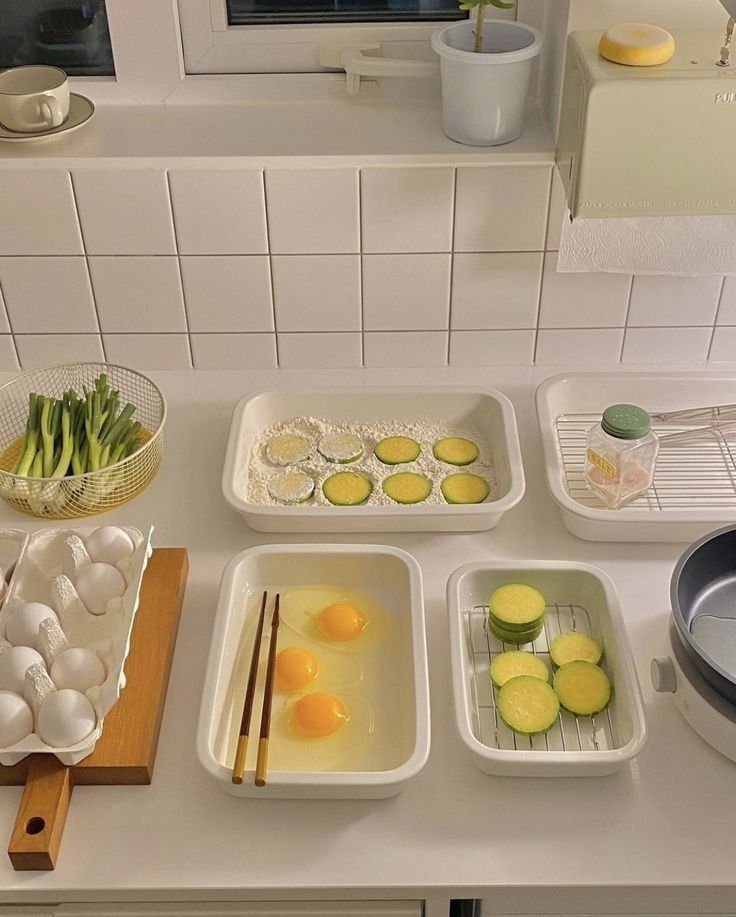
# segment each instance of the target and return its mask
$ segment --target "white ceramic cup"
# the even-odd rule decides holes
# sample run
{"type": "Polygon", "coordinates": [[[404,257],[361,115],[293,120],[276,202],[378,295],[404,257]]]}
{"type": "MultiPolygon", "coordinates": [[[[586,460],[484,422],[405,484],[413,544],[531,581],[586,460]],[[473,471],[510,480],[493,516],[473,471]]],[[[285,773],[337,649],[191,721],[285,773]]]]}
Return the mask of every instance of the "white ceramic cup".
{"type": "Polygon", "coordinates": [[[68,116],[70,99],[68,78],[64,71],[56,67],[43,65],[30,65],[13,68],[0,72],[0,124],[12,131],[28,133],[44,131],[62,125],[68,116]]]}

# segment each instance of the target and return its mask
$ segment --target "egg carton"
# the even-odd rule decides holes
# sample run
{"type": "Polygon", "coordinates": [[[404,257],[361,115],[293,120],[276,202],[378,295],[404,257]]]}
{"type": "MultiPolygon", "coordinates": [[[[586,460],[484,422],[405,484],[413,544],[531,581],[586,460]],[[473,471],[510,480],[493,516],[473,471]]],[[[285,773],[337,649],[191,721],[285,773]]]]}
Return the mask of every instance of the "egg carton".
{"type": "MultiPolygon", "coordinates": [[[[0,611],[0,654],[11,645],[6,636],[7,618],[20,603],[43,602],[55,611],[62,628],[42,627],[39,639],[39,651],[45,662],[43,667],[37,664],[26,671],[25,697],[33,711],[35,729],[38,706],[47,693],[56,689],[48,673],[57,654],[68,647],[85,647],[91,649],[103,664],[106,674],[104,682],[84,692],[93,706],[97,721],[94,730],[79,743],[66,747],[50,747],[34,732],[14,745],[0,749],[0,765],[13,766],[31,753],[52,753],[64,764],[70,766],[91,754],[102,732],[104,718],[117,701],[125,685],[124,664],[129,652],[132,629],[139,602],[140,587],[151,550],[152,526],[147,534],[129,526],[120,526],[133,541],[134,554],[116,564],[126,583],[125,594],[110,601],[104,614],[92,615],[79,597],[74,584],[81,570],[91,563],[84,541],[98,526],[46,529],[30,534],[24,542],[0,611]]],[[[0,566],[14,539],[24,538],[23,533],[0,532],[0,566]]]]}

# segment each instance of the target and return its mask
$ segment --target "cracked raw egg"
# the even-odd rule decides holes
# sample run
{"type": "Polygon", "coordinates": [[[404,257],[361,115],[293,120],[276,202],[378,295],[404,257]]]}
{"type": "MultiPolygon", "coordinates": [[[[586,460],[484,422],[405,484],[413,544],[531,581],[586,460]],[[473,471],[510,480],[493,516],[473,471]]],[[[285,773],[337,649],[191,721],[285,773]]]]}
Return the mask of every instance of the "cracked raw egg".
{"type": "Polygon", "coordinates": [[[302,696],[293,706],[291,716],[291,721],[295,730],[302,735],[309,738],[322,738],[330,735],[342,727],[349,719],[348,711],[341,700],[334,695],[325,693],[313,693],[302,696]]]}
{"type": "Polygon", "coordinates": [[[367,627],[368,619],[359,608],[347,602],[337,602],[329,605],[322,609],[316,617],[316,623],[321,633],[330,640],[345,641],[356,637],[367,627]]]}
{"type": "Polygon", "coordinates": [[[281,597],[281,618],[292,630],[314,642],[340,653],[371,653],[389,638],[393,629],[392,619],[386,610],[366,593],[337,587],[321,586],[309,586],[285,591],[281,597]]]}
{"type": "Polygon", "coordinates": [[[276,656],[275,667],[275,673],[276,687],[284,691],[294,691],[304,689],[318,676],[320,668],[317,660],[314,655],[302,647],[292,646],[281,650],[276,656]]]}

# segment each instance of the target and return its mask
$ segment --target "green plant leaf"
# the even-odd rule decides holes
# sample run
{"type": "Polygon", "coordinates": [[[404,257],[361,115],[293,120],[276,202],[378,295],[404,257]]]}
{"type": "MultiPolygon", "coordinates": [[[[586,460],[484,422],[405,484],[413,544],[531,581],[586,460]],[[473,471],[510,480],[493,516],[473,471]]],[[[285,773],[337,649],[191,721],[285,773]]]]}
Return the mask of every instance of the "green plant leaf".
{"type": "Polygon", "coordinates": [[[504,9],[511,9],[515,6],[514,2],[504,2],[504,0],[483,0],[484,3],[492,5],[497,8],[504,9]]]}
{"type": "Polygon", "coordinates": [[[481,0],[463,0],[465,1],[459,4],[459,10],[469,10],[474,8],[480,4],[481,0]]]}

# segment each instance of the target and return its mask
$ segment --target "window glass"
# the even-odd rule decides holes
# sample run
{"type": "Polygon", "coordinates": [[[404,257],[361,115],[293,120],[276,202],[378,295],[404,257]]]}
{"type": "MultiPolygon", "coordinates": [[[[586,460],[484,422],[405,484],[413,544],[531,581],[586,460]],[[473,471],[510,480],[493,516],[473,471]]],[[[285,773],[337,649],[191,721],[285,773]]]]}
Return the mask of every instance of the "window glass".
{"type": "Polygon", "coordinates": [[[60,67],[71,75],[115,75],[104,0],[0,0],[0,68],[32,64],[47,64],[60,67]]]}
{"type": "Polygon", "coordinates": [[[466,14],[459,10],[457,0],[227,0],[228,17],[230,25],[296,23],[383,21],[431,21],[452,20],[465,18],[466,14]]]}

